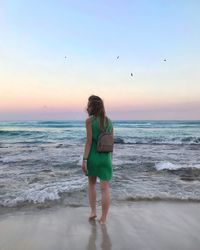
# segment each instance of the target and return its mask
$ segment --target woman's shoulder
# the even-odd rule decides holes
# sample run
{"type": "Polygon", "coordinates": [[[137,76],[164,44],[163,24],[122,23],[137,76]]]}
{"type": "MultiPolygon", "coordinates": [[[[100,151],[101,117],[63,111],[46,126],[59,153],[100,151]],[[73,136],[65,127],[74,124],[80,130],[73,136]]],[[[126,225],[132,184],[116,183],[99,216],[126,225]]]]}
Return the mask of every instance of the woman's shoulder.
{"type": "Polygon", "coordinates": [[[94,120],[95,116],[92,115],[90,116],[87,118],[86,118],[85,122],[86,124],[90,123],[94,120]]]}

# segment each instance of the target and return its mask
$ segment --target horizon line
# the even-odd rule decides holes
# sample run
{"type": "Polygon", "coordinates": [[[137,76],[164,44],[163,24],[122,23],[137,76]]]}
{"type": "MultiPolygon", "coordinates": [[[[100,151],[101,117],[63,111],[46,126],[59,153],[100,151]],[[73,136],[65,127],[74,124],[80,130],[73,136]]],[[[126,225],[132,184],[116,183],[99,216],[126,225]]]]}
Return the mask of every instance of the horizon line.
{"type": "MultiPolygon", "coordinates": [[[[200,121],[200,119],[110,119],[113,121],[200,121]]],[[[53,119],[55,120],[51,119],[45,119],[41,120],[41,119],[30,120],[26,120],[20,119],[22,120],[0,120],[0,122],[27,122],[40,121],[38,122],[43,121],[49,122],[52,121],[85,121],[85,119],[53,119]]],[[[86,119],[89,118],[88,116],[86,119]]]]}

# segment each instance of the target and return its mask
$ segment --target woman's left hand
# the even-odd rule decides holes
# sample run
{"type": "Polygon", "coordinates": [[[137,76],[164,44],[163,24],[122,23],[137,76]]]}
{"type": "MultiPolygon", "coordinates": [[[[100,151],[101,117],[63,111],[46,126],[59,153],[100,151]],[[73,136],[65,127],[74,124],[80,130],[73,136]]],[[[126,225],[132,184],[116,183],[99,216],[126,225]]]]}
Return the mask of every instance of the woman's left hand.
{"type": "Polygon", "coordinates": [[[87,163],[88,162],[84,161],[82,163],[82,170],[84,173],[85,175],[87,172],[87,163]]]}

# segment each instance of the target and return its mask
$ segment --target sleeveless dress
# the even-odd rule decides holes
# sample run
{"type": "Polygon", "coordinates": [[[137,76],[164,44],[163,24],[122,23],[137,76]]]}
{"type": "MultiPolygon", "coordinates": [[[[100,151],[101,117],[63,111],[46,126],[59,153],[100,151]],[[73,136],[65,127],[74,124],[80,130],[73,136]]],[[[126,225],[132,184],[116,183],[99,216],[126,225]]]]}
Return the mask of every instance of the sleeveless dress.
{"type": "MultiPolygon", "coordinates": [[[[107,152],[103,153],[97,151],[97,139],[101,131],[99,127],[100,117],[96,116],[91,116],[92,137],[92,142],[87,162],[87,171],[86,175],[89,176],[95,176],[100,178],[100,180],[108,181],[111,180],[112,176],[112,154],[111,152],[107,152]]],[[[113,127],[112,123],[110,119],[108,119],[108,125],[106,129],[106,131],[111,132],[113,127]]]]}

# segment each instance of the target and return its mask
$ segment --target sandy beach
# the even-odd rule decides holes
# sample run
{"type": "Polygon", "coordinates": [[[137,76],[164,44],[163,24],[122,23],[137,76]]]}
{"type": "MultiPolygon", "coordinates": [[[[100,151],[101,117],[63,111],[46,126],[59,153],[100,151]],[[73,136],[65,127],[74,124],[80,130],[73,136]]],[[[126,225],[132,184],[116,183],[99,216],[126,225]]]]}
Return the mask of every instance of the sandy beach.
{"type": "MultiPolygon", "coordinates": [[[[117,250],[126,249],[126,250],[133,249],[163,250],[168,249],[173,250],[200,250],[200,204],[189,202],[142,202],[132,202],[115,206],[111,206],[109,217],[105,226],[101,226],[97,221],[89,222],[87,218],[90,210],[86,207],[56,207],[35,211],[18,211],[0,215],[0,250],[9,250],[13,249],[18,250],[41,250],[46,249],[51,250],[57,250],[66,249],[64,250],[86,249],[90,250],[95,249],[117,250]]],[[[100,215],[100,206],[98,209],[98,215],[100,215]]]]}

